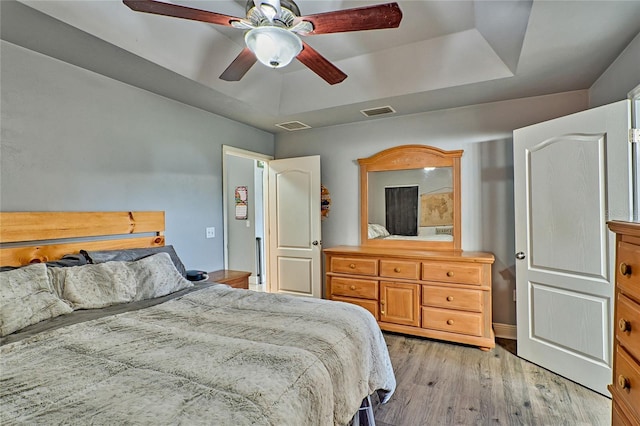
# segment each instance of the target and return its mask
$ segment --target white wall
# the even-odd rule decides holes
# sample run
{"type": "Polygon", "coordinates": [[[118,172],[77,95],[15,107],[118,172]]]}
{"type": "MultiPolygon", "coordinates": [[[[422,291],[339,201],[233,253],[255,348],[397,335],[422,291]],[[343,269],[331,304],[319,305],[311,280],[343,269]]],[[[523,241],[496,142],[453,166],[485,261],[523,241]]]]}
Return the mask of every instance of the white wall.
{"type": "Polygon", "coordinates": [[[213,270],[223,268],[222,151],[223,144],[272,155],[274,148],[273,135],[148,92],[6,42],[1,41],[1,132],[0,210],[7,211],[165,210],[166,214],[166,243],[174,245],[187,268],[213,270]],[[205,239],[206,226],[216,226],[216,239],[205,239]]]}
{"type": "Polygon", "coordinates": [[[640,34],[638,34],[626,48],[589,89],[589,107],[592,108],[625,99],[630,91],[640,84],[640,34]]]}
{"type": "Polygon", "coordinates": [[[329,217],[322,222],[323,247],[359,244],[359,191],[357,159],[369,156],[384,149],[404,144],[425,144],[448,150],[463,149],[462,166],[462,249],[490,251],[496,256],[493,273],[493,293],[494,323],[515,324],[516,320],[512,291],[515,287],[513,177],[512,130],[586,109],[588,100],[586,90],[565,93],[479,105],[407,116],[375,119],[368,122],[292,132],[276,136],[276,158],[316,155],[321,155],[322,182],[331,192],[332,205],[329,217]]]}

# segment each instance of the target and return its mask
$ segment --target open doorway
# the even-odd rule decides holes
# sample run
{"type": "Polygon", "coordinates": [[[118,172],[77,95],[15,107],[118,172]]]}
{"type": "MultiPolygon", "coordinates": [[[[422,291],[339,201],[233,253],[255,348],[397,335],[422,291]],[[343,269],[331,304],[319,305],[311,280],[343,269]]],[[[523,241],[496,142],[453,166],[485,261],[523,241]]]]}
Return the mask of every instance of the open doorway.
{"type": "Polygon", "coordinates": [[[267,291],[268,246],[265,221],[267,181],[268,177],[265,168],[265,164],[274,157],[223,145],[223,192],[224,238],[224,257],[225,269],[237,270],[251,272],[249,279],[249,285],[251,289],[267,291]]]}

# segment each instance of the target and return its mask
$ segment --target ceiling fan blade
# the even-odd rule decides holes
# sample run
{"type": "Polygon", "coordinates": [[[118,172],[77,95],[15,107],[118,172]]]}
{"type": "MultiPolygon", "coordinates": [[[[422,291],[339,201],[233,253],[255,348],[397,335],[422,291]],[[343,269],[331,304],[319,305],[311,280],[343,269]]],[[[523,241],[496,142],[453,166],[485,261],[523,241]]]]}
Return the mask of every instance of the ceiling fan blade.
{"type": "Polygon", "coordinates": [[[303,50],[298,54],[297,59],[322,78],[328,83],[332,85],[339,83],[346,79],[347,75],[330,62],[307,44],[303,42],[303,50]]]}
{"type": "Polygon", "coordinates": [[[400,24],[402,17],[402,13],[397,3],[390,3],[336,11],[305,16],[297,18],[295,22],[306,21],[313,23],[314,30],[304,35],[311,35],[344,32],[367,30],[393,28],[397,28],[400,24]]]}
{"type": "Polygon", "coordinates": [[[220,76],[219,78],[226,81],[239,81],[254,64],[257,60],[256,56],[246,46],[241,52],[220,76]]]}
{"type": "Polygon", "coordinates": [[[226,26],[231,26],[231,22],[241,20],[241,18],[230,16],[208,11],[152,0],[123,0],[123,3],[131,9],[135,11],[180,18],[197,21],[226,26]]]}

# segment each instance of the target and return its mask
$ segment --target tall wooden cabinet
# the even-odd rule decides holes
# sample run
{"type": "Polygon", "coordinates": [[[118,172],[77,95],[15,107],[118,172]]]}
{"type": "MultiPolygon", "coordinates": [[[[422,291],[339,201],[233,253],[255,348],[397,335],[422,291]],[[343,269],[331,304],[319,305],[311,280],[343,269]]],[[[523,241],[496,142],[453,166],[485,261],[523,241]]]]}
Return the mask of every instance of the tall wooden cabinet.
{"type": "Polygon", "coordinates": [[[616,233],[616,271],[614,309],[615,320],[614,324],[613,373],[613,383],[608,386],[612,396],[612,425],[640,426],[640,223],[614,222],[609,222],[610,229],[616,233]]]}
{"type": "Polygon", "coordinates": [[[474,345],[486,350],[496,346],[492,327],[491,284],[491,267],[494,261],[493,254],[478,252],[444,251],[431,251],[361,246],[342,246],[324,250],[326,263],[326,298],[356,304],[370,311],[384,330],[474,345]]]}

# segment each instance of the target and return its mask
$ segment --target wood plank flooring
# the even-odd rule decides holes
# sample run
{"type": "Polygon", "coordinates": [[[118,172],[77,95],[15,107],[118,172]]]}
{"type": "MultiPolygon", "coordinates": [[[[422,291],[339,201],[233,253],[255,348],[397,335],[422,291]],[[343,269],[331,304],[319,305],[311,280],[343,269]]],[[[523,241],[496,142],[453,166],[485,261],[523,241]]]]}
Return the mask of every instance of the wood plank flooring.
{"type": "Polygon", "coordinates": [[[588,425],[599,426],[610,425],[611,400],[608,398],[517,357],[514,341],[499,339],[495,349],[485,352],[473,347],[384,332],[398,384],[396,391],[388,403],[375,407],[376,426],[463,425],[588,425]]]}

